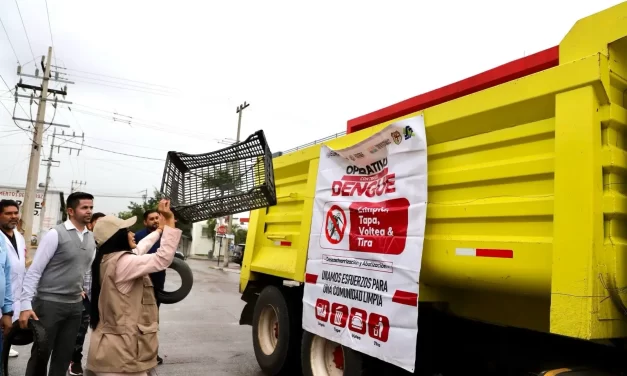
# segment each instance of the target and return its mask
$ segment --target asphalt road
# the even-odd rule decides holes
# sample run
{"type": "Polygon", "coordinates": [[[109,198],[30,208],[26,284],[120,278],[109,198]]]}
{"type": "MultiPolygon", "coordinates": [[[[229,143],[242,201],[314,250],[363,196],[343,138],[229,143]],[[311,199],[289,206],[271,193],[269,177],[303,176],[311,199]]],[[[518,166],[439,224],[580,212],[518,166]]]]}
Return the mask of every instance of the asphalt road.
{"type": "MultiPolygon", "coordinates": [[[[240,326],[238,322],[240,313],[244,305],[238,292],[239,274],[210,269],[208,261],[189,259],[188,263],[193,269],[195,279],[193,289],[186,299],[178,304],[161,306],[160,353],[165,363],[157,368],[157,374],[163,376],[220,376],[224,375],[243,376],[262,376],[253,352],[250,326],[240,326]]],[[[9,368],[9,376],[24,375],[30,351],[29,346],[16,348],[20,353],[19,357],[10,359],[9,368]]],[[[175,272],[168,272],[166,290],[173,290],[180,281],[175,272]]],[[[88,338],[85,345],[88,347],[88,338]]]]}

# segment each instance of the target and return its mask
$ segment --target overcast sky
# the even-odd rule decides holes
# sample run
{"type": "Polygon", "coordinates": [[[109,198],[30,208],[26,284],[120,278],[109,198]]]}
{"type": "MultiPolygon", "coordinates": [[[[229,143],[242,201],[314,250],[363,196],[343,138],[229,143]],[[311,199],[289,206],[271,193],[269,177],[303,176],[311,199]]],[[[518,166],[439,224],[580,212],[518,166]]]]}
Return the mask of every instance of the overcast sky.
{"type": "MultiPolygon", "coordinates": [[[[43,0],[7,0],[0,0],[0,17],[7,31],[0,29],[0,74],[11,88],[15,85],[17,60],[9,39],[26,73],[34,73],[33,54],[38,64],[53,39],[56,62],[69,79],[77,82],[68,88],[73,113],[63,106],[57,110],[54,121],[72,126],[68,131],[85,132],[85,145],[150,158],[164,158],[168,149],[198,154],[222,147],[215,139],[235,138],[237,121],[236,106],[246,100],[251,106],[244,111],[242,137],[263,128],[273,152],[290,148],[345,130],[347,120],[558,44],[576,20],[621,2],[615,0],[473,1],[259,1],[106,1],[48,0],[50,28],[43,0]],[[113,112],[134,117],[130,124],[112,120],[113,112]]],[[[52,187],[69,192],[72,179],[86,181],[85,190],[96,194],[96,210],[109,213],[125,210],[129,199],[103,196],[141,196],[140,191],[160,186],[163,162],[124,156],[85,147],[78,157],[64,149],[53,157],[62,163],[52,170],[52,187]]],[[[15,126],[6,110],[0,106],[0,185],[25,186],[31,140],[15,126]]],[[[0,80],[0,100],[12,113],[14,104],[0,80]]],[[[39,182],[44,182],[46,168],[41,166],[39,182]]],[[[46,119],[51,120],[55,110],[49,105],[46,119]]],[[[30,112],[28,100],[23,101],[24,110],[30,112]]],[[[45,155],[49,152],[49,139],[45,141],[45,155]]],[[[17,116],[27,117],[18,106],[17,116]]]]}

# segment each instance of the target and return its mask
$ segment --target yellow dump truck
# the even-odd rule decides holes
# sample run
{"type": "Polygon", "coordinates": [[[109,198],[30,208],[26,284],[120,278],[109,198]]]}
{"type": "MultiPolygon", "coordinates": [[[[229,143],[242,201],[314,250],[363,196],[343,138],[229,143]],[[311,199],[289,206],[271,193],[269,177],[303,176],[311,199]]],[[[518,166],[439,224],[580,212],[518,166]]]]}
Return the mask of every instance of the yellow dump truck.
{"type": "Polygon", "coordinates": [[[397,351],[416,351],[416,375],[584,375],[619,374],[627,369],[627,167],[627,2],[578,21],[558,46],[349,121],[346,134],[274,158],[274,168],[278,205],[252,212],[239,289],[246,304],[239,323],[252,326],[254,351],[261,369],[270,375],[363,375],[374,370],[383,374],[404,374],[402,370],[318,336],[302,331],[302,303],[321,144],[338,150],[360,142],[396,120],[423,115],[428,149],[428,203],[419,290],[417,346],[397,351]],[[474,257],[459,257],[458,249],[471,250],[474,257]]]}

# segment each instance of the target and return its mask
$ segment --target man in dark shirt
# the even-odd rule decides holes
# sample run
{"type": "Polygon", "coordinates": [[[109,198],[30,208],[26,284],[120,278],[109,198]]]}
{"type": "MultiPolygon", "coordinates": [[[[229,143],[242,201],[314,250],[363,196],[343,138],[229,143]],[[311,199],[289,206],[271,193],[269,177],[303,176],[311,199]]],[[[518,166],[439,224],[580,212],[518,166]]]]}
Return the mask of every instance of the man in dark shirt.
{"type": "MultiPolygon", "coordinates": [[[[154,231],[159,228],[159,213],[155,210],[146,210],[143,216],[145,228],[138,231],[135,235],[135,241],[137,243],[154,231]]],[[[157,302],[157,306],[160,307],[160,303],[157,292],[165,290],[164,287],[166,275],[166,271],[163,271],[150,274],[157,302]]],[[[156,253],[160,246],[160,241],[159,239],[147,253],[156,253]]],[[[157,356],[158,363],[161,364],[163,360],[160,356],[157,356]]]]}

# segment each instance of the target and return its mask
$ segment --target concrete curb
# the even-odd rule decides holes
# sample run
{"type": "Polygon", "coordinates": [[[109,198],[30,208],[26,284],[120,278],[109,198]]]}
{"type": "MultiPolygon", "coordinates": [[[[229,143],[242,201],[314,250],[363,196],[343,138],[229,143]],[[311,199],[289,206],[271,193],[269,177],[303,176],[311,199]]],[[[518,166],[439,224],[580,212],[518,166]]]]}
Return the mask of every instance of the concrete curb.
{"type": "Polygon", "coordinates": [[[216,270],[218,270],[231,273],[239,274],[242,272],[238,269],[236,269],[226,268],[226,269],[222,267],[214,266],[209,266],[209,268],[216,270]]]}

